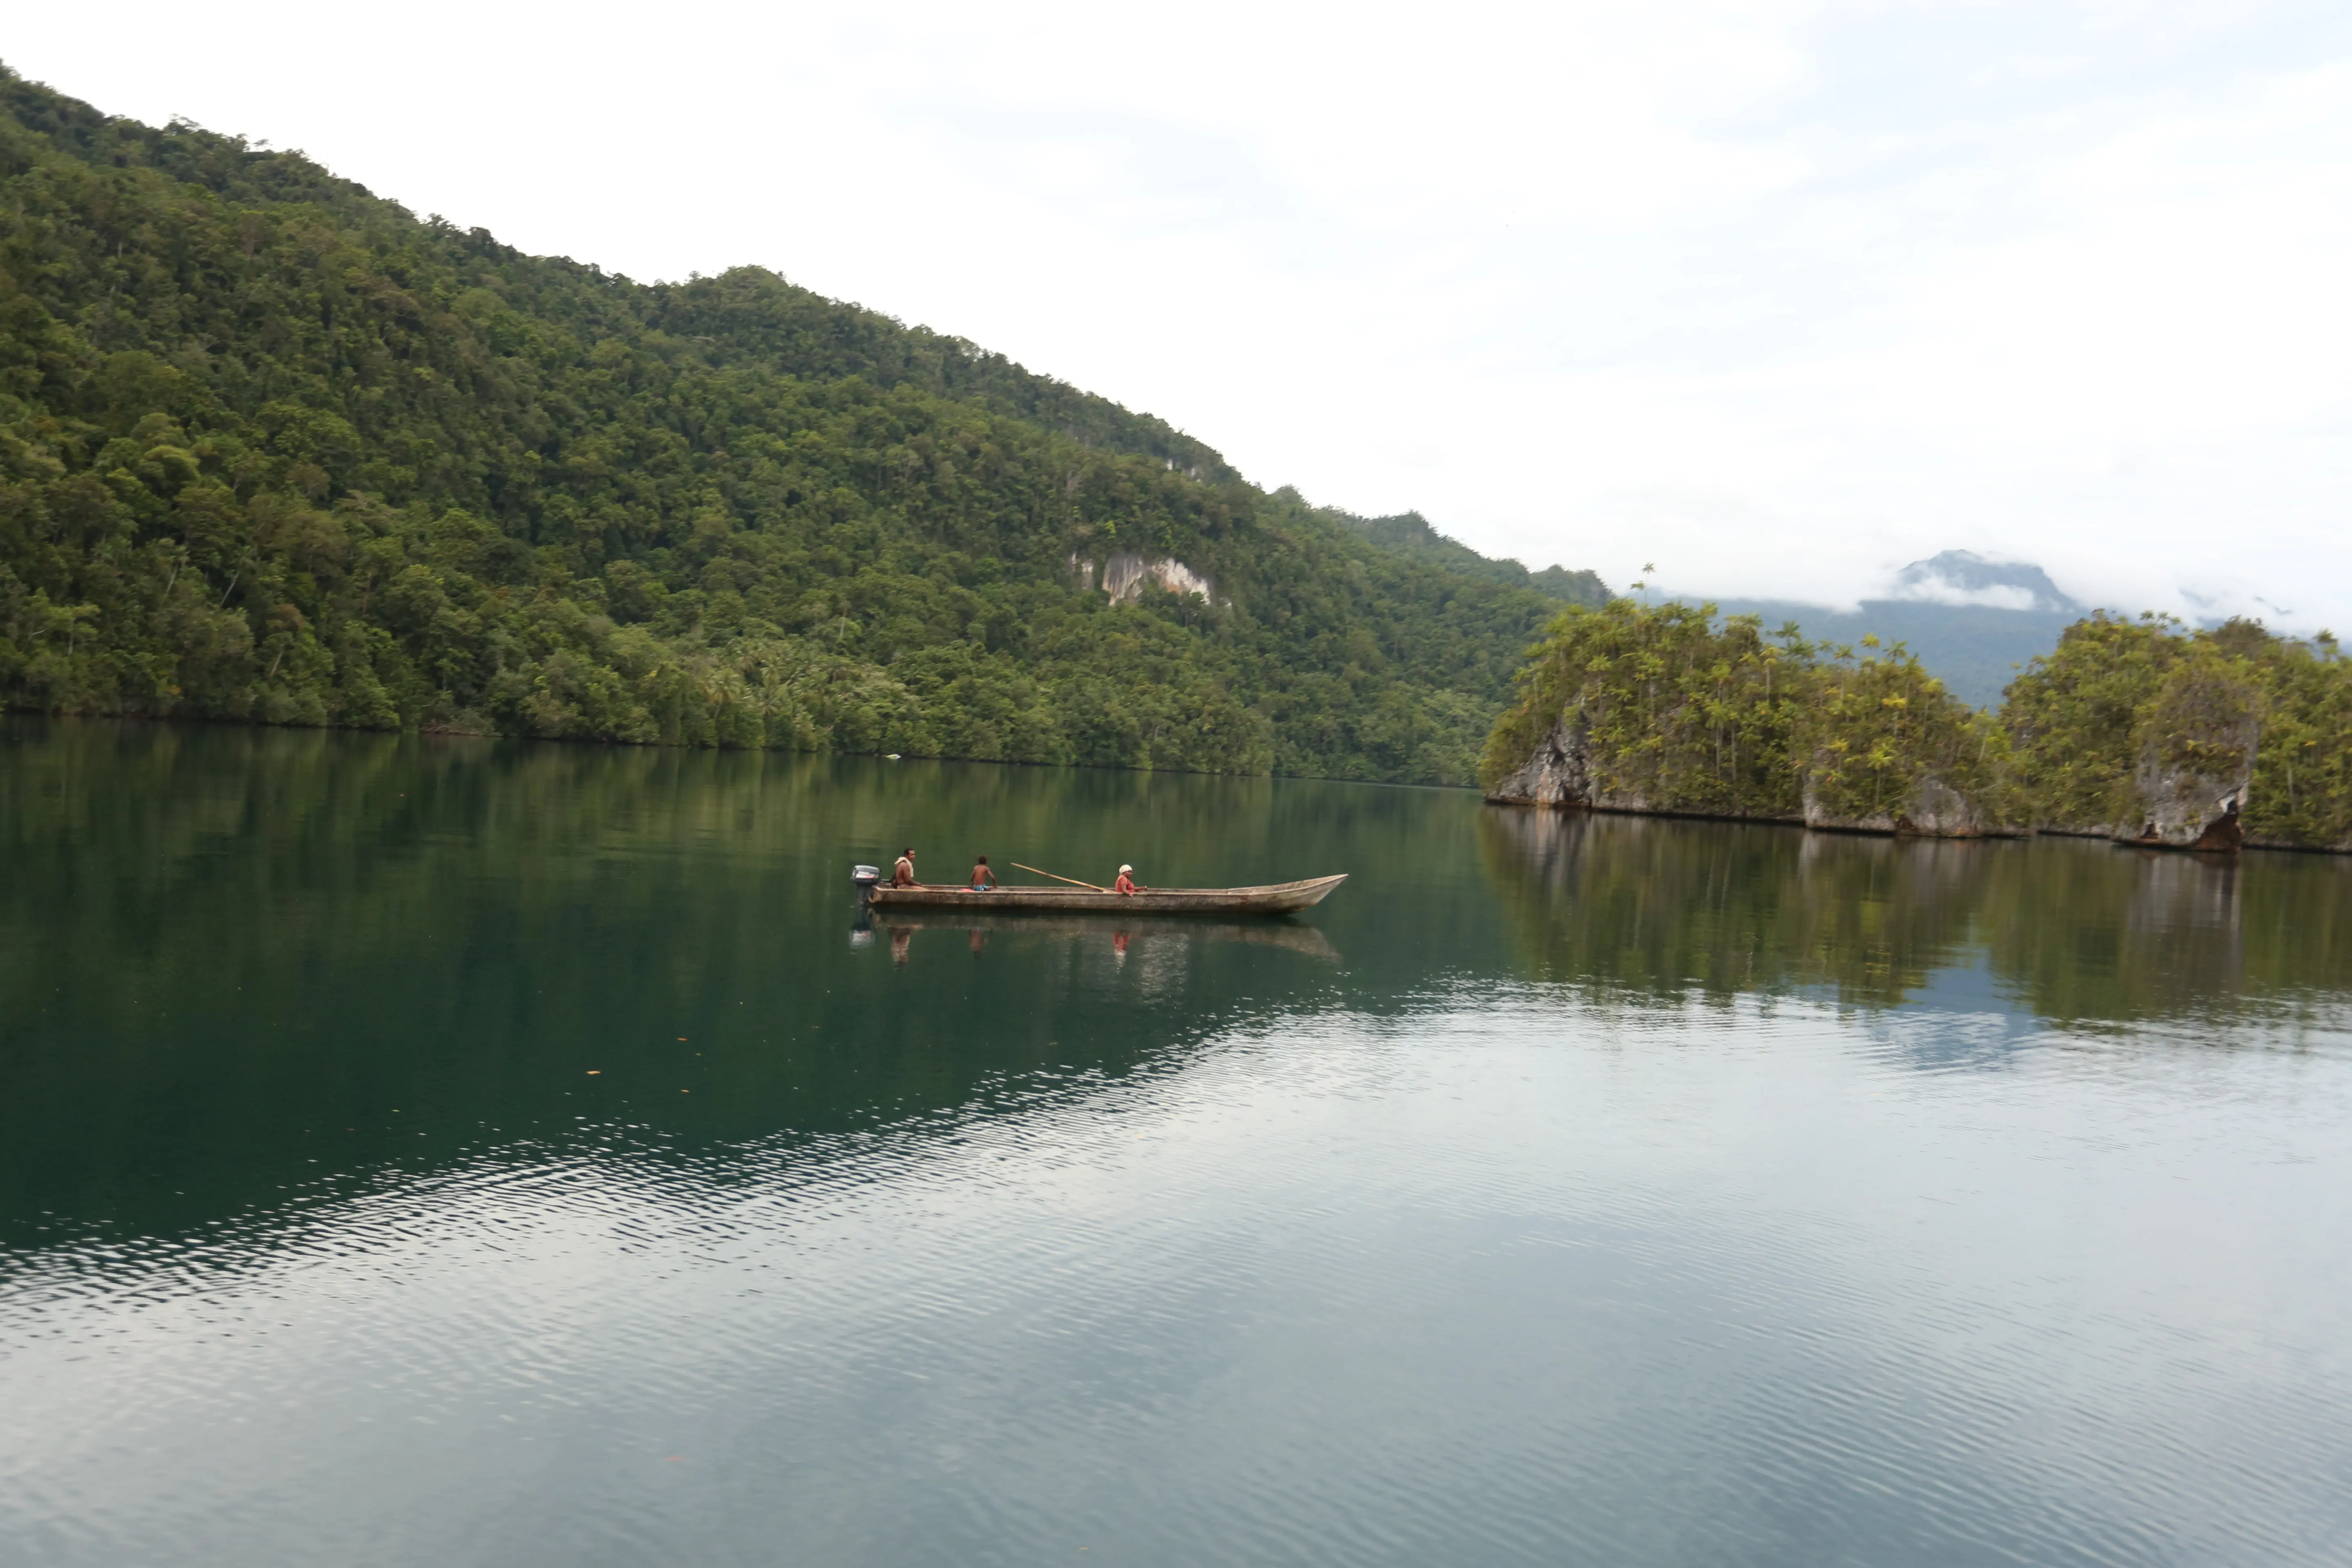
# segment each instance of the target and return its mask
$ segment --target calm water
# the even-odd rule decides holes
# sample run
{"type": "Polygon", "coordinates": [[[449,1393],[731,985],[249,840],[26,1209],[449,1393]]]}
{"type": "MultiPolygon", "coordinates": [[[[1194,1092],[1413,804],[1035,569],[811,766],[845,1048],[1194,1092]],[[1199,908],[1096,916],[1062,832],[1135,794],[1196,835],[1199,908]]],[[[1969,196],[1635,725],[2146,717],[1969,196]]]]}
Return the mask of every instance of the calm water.
{"type": "Polygon", "coordinates": [[[1459,793],[1094,773],[11,721],[0,725],[0,1562],[61,1565],[1147,1563],[2344,1564],[2352,1537],[2352,862],[2258,855],[2236,868],[2075,843],[1908,845],[1722,826],[1511,816],[1459,793]],[[1271,926],[929,923],[856,932],[845,871],[911,840],[941,880],[982,851],[1101,880],[1124,858],[1163,885],[1354,875],[1306,921],[1271,926]]]}

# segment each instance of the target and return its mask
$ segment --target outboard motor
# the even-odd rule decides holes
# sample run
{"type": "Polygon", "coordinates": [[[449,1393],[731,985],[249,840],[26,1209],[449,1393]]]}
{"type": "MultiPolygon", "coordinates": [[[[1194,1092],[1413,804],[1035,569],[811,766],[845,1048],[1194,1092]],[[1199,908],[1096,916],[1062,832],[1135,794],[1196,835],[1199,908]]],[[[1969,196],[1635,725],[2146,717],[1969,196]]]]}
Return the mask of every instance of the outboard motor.
{"type": "Polygon", "coordinates": [[[880,874],[875,866],[853,865],[852,880],[856,891],[857,908],[849,940],[853,950],[872,945],[874,936],[870,901],[873,890],[880,879],[880,874]]]}

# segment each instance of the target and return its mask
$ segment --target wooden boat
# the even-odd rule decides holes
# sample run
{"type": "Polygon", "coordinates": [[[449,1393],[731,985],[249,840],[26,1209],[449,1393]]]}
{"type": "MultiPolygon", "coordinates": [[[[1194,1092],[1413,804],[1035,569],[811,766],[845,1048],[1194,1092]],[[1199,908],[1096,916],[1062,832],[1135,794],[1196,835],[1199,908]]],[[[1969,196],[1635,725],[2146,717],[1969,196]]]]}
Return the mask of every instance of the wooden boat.
{"type": "Polygon", "coordinates": [[[870,906],[877,914],[895,910],[1087,912],[1099,914],[1276,915],[1304,910],[1320,902],[1347,877],[1343,874],[1268,886],[1218,889],[1153,889],[1129,895],[1075,887],[1003,887],[979,892],[955,886],[875,887],[869,896],[870,906]]]}

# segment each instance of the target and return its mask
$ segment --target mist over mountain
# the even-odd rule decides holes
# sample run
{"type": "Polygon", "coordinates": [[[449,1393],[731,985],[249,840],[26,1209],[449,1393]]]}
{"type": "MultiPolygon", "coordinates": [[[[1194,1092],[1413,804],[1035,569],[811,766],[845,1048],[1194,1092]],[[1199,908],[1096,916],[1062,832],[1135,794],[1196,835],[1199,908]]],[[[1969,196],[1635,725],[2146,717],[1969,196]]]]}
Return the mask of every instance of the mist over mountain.
{"type": "Polygon", "coordinates": [[[1909,601],[2025,612],[2042,611],[2079,615],[2086,608],[2059,590],[2040,566],[2026,563],[1990,561],[1969,551],[1948,550],[1927,560],[1911,563],[1896,574],[1890,602],[1909,601]]]}
{"type": "Polygon", "coordinates": [[[1724,599],[1717,602],[1723,615],[1759,615],[1769,630],[1794,621],[1811,640],[1856,645],[1867,635],[1906,645],[1953,694],[1979,708],[1997,706],[2004,689],[2025,664],[2053,650],[2063,629],[2088,609],[2060,590],[2038,564],[1991,561],[1965,550],[1949,550],[1908,564],[1896,573],[1888,596],[1865,599],[1850,610],[1784,599],[1724,599]]]}

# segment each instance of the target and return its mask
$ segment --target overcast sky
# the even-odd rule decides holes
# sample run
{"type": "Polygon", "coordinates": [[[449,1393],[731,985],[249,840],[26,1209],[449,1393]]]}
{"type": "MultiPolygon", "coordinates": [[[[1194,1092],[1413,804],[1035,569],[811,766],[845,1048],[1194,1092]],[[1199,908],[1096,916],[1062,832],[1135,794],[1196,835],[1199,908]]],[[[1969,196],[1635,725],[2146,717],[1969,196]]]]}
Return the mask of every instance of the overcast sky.
{"type": "Polygon", "coordinates": [[[173,4],[118,0],[100,15],[53,5],[12,17],[0,58],[113,113],[202,124],[297,148],[416,210],[648,279],[757,262],[814,289],[964,336],[1180,426],[1223,450],[1252,479],[1368,513],[1415,509],[1481,550],[1597,569],[1692,592],[1851,600],[1908,560],[1950,547],[2040,562],[2077,597],[2134,608],[2256,607],[2282,626],[2352,627],[2352,7],[2332,3],[1600,4],[1293,6],[1277,4],[747,5],[173,4]]]}

